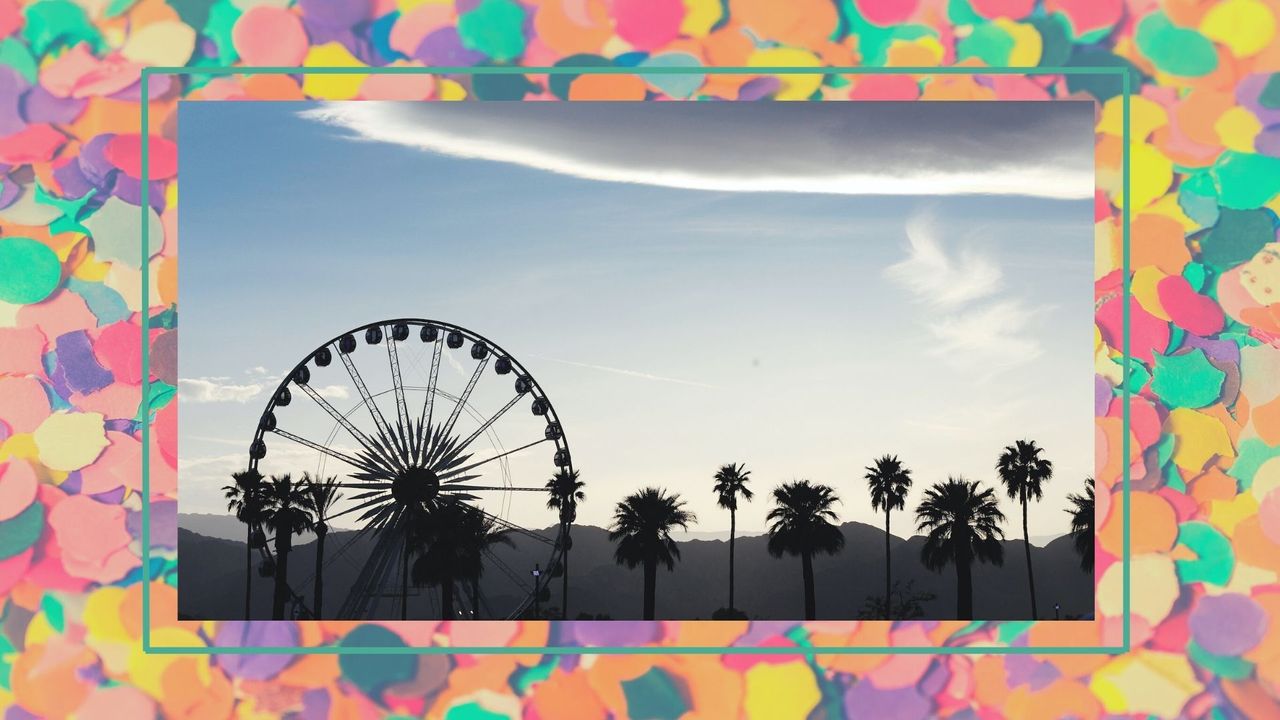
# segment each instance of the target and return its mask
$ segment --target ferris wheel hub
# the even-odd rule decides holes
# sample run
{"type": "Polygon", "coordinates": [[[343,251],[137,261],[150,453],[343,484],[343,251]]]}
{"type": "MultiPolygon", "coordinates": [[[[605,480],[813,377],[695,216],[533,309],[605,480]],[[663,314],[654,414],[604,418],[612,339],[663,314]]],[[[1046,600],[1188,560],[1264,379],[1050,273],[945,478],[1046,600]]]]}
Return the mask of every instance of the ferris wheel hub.
{"type": "Polygon", "coordinates": [[[398,473],[393,477],[391,490],[393,498],[399,503],[405,505],[428,503],[435,499],[439,492],[440,482],[437,474],[427,467],[413,467],[398,473]]]}

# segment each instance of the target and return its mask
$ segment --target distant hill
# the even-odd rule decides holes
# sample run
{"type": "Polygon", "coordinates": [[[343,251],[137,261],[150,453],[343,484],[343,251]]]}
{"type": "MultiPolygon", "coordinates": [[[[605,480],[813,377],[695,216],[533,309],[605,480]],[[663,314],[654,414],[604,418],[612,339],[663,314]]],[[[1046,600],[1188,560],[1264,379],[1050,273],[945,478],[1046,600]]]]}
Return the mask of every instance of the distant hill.
{"type": "MultiPolygon", "coordinates": [[[[179,606],[182,616],[204,619],[238,619],[243,605],[244,559],[243,526],[228,517],[181,515],[179,535],[179,606]]],[[[616,565],[606,530],[591,526],[576,526],[571,557],[571,613],[606,614],[614,619],[639,619],[642,609],[642,572],[616,565]]],[[[846,546],[841,554],[814,559],[819,619],[853,619],[867,596],[883,593],[884,531],[862,523],[844,523],[846,546]]],[[[660,569],[657,581],[657,613],[661,619],[706,619],[727,601],[727,541],[697,539],[678,542],[682,559],[671,573],[660,569]]],[[[766,536],[738,538],[736,549],[737,605],[753,619],[784,620],[801,617],[803,604],[800,561],[794,558],[773,559],[766,551],[766,536]]],[[[1093,613],[1093,578],[1081,571],[1069,537],[1063,536],[1032,550],[1042,616],[1052,617],[1054,603],[1061,603],[1063,616],[1093,613]]],[[[1005,541],[1005,566],[974,566],[975,614],[980,619],[1025,619],[1029,611],[1022,540],[1005,541]]],[[[925,605],[926,619],[948,619],[955,616],[955,572],[950,566],[940,574],[927,570],[918,560],[923,537],[890,539],[895,579],[914,581],[916,591],[934,592],[937,597],[925,605]]],[[[516,535],[515,547],[498,546],[494,552],[504,567],[486,567],[481,594],[493,605],[488,617],[515,605],[522,592],[506,573],[526,574],[538,562],[546,569],[546,546],[516,535]]],[[[363,538],[325,568],[326,616],[337,611],[356,577],[373,543],[363,538]]],[[[290,584],[300,593],[310,596],[315,547],[312,536],[302,536],[290,557],[290,584]]],[[[253,584],[254,618],[270,616],[271,579],[254,575],[253,584]]],[[[410,598],[410,618],[436,617],[437,591],[424,589],[410,598]]],[[[328,557],[348,542],[353,533],[333,532],[325,543],[328,557]]],[[[383,599],[379,617],[398,617],[399,599],[383,599]]],[[[559,604],[559,581],[555,581],[549,606],[559,604]]],[[[544,529],[540,534],[554,536],[554,529],[544,529]]]]}

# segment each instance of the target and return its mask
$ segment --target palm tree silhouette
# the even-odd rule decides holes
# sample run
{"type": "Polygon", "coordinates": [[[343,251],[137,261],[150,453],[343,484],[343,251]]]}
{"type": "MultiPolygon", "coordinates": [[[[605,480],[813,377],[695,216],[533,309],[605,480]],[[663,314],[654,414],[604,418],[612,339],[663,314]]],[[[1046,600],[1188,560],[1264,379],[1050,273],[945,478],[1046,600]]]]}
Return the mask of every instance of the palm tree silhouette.
{"type": "Polygon", "coordinates": [[[1073,539],[1075,550],[1080,557],[1082,570],[1092,573],[1094,569],[1094,553],[1095,481],[1090,476],[1086,481],[1086,490],[1080,494],[1069,494],[1067,499],[1073,506],[1066,511],[1071,515],[1071,528],[1070,533],[1073,539]]]}
{"type": "Polygon", "coordinates": [[[957,576],[957,618],[963,620],[973,620],[973,597],[971,567],[974,560],[1003,565],[1003,532],[998,525],[1005,519],[999,508],[993,488],[980,489],[979,483],[953,477],[945,483],[937,483],[928,489],[916,511],[918,530],[927,533],[921,553],[922,563],[938,573],[949,563],[955,564],[957,576]]]}
{"type": "Polygon", "coordinates": [[[904,467],[896,456],[885,455],[874,461],[874,466],[866,467],[866,478],[871,495],[873,510],[883,510],[886,516],[885,533],[885,618],[892,618],[890,603],[892,588],[890,560],[890,520],[892,510],[902,510],[905,506],[905,500],[912,483],[910,470],[904,467]]]}
{"type": "Polygon", "coordinates": [[[324,548],[328,527],[325,521],[333,505],[342,497],[338,490],[338,482],[335,476],[317,479],[304,472],[302,481],[310,499],[310,508],[314,514],[313,530],[317,538],[317,542],[313,583],[313,614],[315,619],[322,619],[323,593],[324,548]]]}
{"type": "Polygon", "coordinates": [[[713,490],[717,495],[717,502],[720,507],[730,510],[731,526],[729,542],[729,594],[728,609],[735,609],[734,583],[735,561],[736,511],[739,497],[749,502],[753,497],[753,493],[747,486],[750,474],[744,465],[725,464],[714,475],[715,484],[713,490]]]}
{"type": "Polygon", "coordinates": [[[411,532],[413,542],[418,548],[418,557],[412,562],[411,577],[414,586],[439,586],[441,593],[441,618],[447,620],[457,620],[454,605],[454,583],[468,577],[469,555],[472,551],[465,529],[468,522],[469,508],[459,501],[449,500],[433,504],[424,512],[417,514],[411,532]]]}
{"type": "Polygon", "coordinates": [[[284,620],[285,607],[292,592],[287,583],[288,556],[291,551],[292,536],[312,529],[311,498],[305,485],[294,482],[289,474],[272,476],[265,487],[266,502],[263,514],[263,524],[274,533],[276,554],[274,573],[273,620],[284,620]]]}
{"type": "Polygon", "coordinates": [[[786,554],[801,557],[804,592],[805,620],[816,620],[816,607],[812,559],[815,554],[835,554],[843,548],[845,540],[842,532],[836,523],[838,519],[832,507],[840,500],[831,487],[801,480],[783,484],[773,490],[775,506],[766,517],[772,523],[769,528],[768,552],[776,558],[786,554]]]}
{"type": "Polygon", "coordinates": [[[1014,445],[1006,447],[999,458],[996,467],[1009,498],[1021,503],[1025,554],[1031,601],[1031,620],[1038,619],[1037,604],[1028,530],[1028,505],[1031,500],[1039,501],[1043,493],[1042,484],[1052,477],[1052,462],[1040,456],[1043,451],[1034,441],[1019,440],[1014,445]]]}
{"type": "Polygon", "coordinates": [[[549,493],[546,508],[558,511],[565,544],[561,561],[562,575],[562,597],[561,620],[567,617],[568,605],[569,552],[571,548],[570,528],[576,520],[577,503],[585,500],[584,483],[579,480],[579,472],[575,470],[562,469],[546,482],[545,486],[549,493]]]}
{"type": "Polygon", "coordinates": [[[514,547],[509,530],[500,527],[495,519],[470,506],[466,507],[459,533],[463,541],[463,553],[459,563],[461,573],[460,578],[469,581],[471,593],[472,609],[471,619],[476,620],[480,619],[481,609],[481,599],[479,583],[484,571],[484,557],[491,547],[501,544],[510,547],[514,547]]]}
{"type": "Polygon", "coordinates": [[[228,502],[227,509],[234,512],[237,519],[246,524],[246,574],[243,619],[248,620],[251,614],[251,579],[253,575],[253,550],[255,546],[255,531],[260,535],[260,526],[265,499],[262,475],[255,468],[231,474],[234,483],[223,487],[224,497],[228,502]]]}
{"type": "Polygon", "coordinates": [[[684,503],[677,494],[669,494],[664,490],[649,486],[629,496],[616,505],[613,525],[609,533],[609,539],[617,543],[614,556],[616,563],[632,569],[643,566],[644,582],[643,616],[645,620],[654,620],[657,565],[662,562],[670,572],[680,556],[679,549],[669,533],[673,527],[688,529],[689,524],[696,522],[696,515],[683,509],[684,503]]]}

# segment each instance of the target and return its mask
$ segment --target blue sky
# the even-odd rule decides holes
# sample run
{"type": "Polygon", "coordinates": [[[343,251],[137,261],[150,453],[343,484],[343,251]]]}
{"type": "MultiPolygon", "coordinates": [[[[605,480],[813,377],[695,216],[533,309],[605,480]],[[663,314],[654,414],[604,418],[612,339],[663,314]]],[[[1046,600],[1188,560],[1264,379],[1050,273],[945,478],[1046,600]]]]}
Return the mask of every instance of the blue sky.
{"type": "MultiPolygon", "coordinates": [[[[1034,535],[1057,534],[1067,529],[1066,498],[1092,471],[1092,205],[1083,168],[1091,168],[1091,113],[1066,105],[1007,112],[1004,129],[971,103],[946,103],[918,126],[880,105],[874,124],[853,129],[834,123],[825,103],[770,107],[768,122],[725,122],[726,113],[751,113],[760,105],[734,104],[712,117],[670,102],[668,113],[690,113],[673,125],[622,124],[606,104],[475,104],[454,114],[439,104],[422,117],[392,103],[359,103],[359,116],[341,116],[307,103],[184,103],[181,108],[180,316],[182,512],[221,512],[218,485],[240,464],[261,408],[279,377],[315,346],[349,327],[400,316],[439,318],[470,328],[498,342],[530,368],[557,408],[589,491],[579,521],[605,526],[616,501],[642,485],[657,484],[682,494],[699,517],[698,531],[727,530],[729,517],[715,507],[709,479],[721,462],[746,462],[761,497],[738,513],[741,532],[763,530],[768,488],[801,476],[838,488],[844,519],[881,523],[869,509],[861,469],[882,453],[897,453],[917,476],[910,508],[925,486],[953,474],[991,482],[1000,447],[1026,436],[1040,441],[1059,470],[1032,519],[1034,535]],[[894,179],[914,195],[868,194],[867,180],[894,169],[894,147],[911,147],[919,169],[894,179]],[[678,179],[643,172],[645,155],[684,166],[678,179]],[[986,186],[1005,194],[1010,176],[1036,195],[954,193],[956,187],[986,186]],[[838,175],[841,163],[858,165],[861,178],[838,175]],[[784,135],[818,139],[790,145],[784,135]]],[[[521,525],[542,527],[555,519],[530,497],[513,494],[502,513],[521,525]]],[[[546,453],[510,464],[515,485],[540,485],[553,468],[546,453]]],[[[334,373],[312,382],[344,412],[358,400],[348,378],[334,373]]],[[[290,420],[320,438],[334,425],[297,393],[290,420]]],[[[274,447],[263,469],[315,469],[314,453],[274,447]]],[[[473,362],[463,354],[441,374],[463,383],[473,362]]],[[[361,346],[355,359],[385,365],[385,351],[361,346]]],[[[523,415],[502,433],[509,446],[526,431],[523,415]]]]}

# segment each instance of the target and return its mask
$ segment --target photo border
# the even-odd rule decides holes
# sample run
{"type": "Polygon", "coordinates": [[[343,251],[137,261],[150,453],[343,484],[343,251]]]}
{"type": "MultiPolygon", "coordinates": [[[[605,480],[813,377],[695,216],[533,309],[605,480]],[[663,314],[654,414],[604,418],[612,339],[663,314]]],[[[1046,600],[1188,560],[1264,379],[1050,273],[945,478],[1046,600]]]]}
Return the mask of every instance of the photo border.
{"type": "MultiPolygon", "coordinates": [[[[278,646],[238,647],[188,646],[159,646],[151,644],[150,439],[151,410],[149,349],[150,311],[149,192],[141,192],[141,336],[142,398],[147,405],[146,422],[141,423],[142,481],[142,649],[144,654],[169,655],[205,654],[214,655],[280,654],[295,655],[653,655],[658,654],[723,655],[1121,655],[1131,650],[1130,475],[1130,213],[1129,209],[1131,72],[1126,66],[1035,67],[859,67],[683,66],[647,67],[566,65],[562,66],[378,67],[284,67],[262,66],[180,67],[144,67],[141,72],[141,133],[144,140],[149,137],[149,80],[151,76],[306,75],[657,75],[1020,75],[1117,76],[1121,77],[1122,116],[1121,213],[1122,235],[1122,458],[1122,642],[1118,645],[1048,646],[819,646],[800,644],[785,647],[644,645],[630,646],[476,646],[367,647],[332,645],[300,647],[278,646]]],[[[149,142],[141,142],[141,186],[150,188],[149,142]]],[[[1098,577],[1094,576],[1095,625],[1103,623],[1096,617],[1098,577]]],[[[1024,623],[1080,621],[977,621],[981,622],[1024,623]]],[[[895,622],[891,620],[850,621],[855,622],[895,622]]]]}

